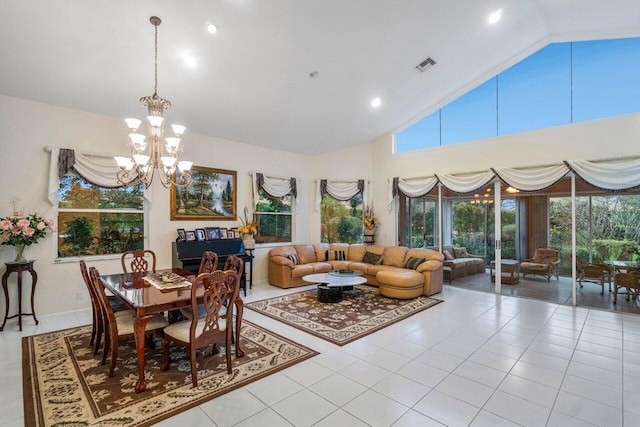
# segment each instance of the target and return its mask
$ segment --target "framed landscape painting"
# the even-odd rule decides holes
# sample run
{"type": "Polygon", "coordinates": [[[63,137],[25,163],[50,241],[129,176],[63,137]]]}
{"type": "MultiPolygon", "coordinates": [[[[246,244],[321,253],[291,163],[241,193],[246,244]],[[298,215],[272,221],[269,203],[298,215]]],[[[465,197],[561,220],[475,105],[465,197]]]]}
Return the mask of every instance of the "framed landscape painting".
{"type": "MultiPolygon", "coordinates": [[[[180,187],[172,186],[170,190],[170,220],[236,220],[237,216],[236,200],[237,186],[237,175],[236,171],[193,166],[190,172],[192,176],[192,181],[188,187],[180,187]]],[[[178,183],[180,171],[176,171],[175,179],[178,183]]]]}

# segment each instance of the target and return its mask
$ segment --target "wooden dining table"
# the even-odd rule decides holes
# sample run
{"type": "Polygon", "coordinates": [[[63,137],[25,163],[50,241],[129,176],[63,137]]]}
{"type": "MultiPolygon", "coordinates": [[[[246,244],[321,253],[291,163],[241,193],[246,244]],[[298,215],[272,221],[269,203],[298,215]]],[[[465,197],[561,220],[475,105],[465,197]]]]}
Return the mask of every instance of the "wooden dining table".
{"type": "MultiPolygon", "coordinates": [[[[161,290],[149,283],[141,277],[134,278],[129,274],[118,273],[114,274],[101,275],[100,277],[105,287],[127,306],[134,314],[134,336],[137,354],[137,361],[139,376],[135,386],[136,393],[146,391],[145,370],[145,328],[148,321],[156,314],[191,306],[191,287],[186,287],[178,289],[165,289],[161,290]]],[[[236,312],[235,331],[235,341],[236,357],[243,357],[244,353],[240,346],[240,334],[243,311],[243,302],[238,293],[235,303],[236,312]]],[[[162,270],[156,270],[159,274],[172,272],[185,278],[188,282],[192,282],[196,276],[193,272],[177,268],[162,270]]],[[[200,297],[203,293],[203,289],[198,291],[200,297]]]]}

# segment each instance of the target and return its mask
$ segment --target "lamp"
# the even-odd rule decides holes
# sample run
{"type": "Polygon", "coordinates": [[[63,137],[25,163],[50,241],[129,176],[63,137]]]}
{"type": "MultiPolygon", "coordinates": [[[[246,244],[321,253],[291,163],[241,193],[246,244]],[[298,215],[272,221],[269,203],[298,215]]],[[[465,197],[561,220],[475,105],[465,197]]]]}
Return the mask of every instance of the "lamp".
{"type": "Polygon", "coordinates": [[[117,174],[118,183],[125,185],[140,183],[144,184],[145,188],[149,188],[153,181],[156,171],[162,184],[166,188],[173,186],[184,187],[189,185],[192,180],[190,170],[193,162],[185,161],[179,161],[178,153],[183,150],[182,137],[186,128],[176,124],[172,125],[172,129],[175,136],[164,138],[163,113],[171,107],[171,103],[157,95],[157,44],[158,27],[161,22],[160,18],[153,16],[149,20],[155,28],[155,75],[154,95],[140,98],[140,103],[148,109],[147,137],[137,131],[142,121],[128,117],[125,121],[130,131],[128,144],[132,147],[131,157],[114,157],[120,169],[117,174]],[[174,177],[176,170],[180,171],[178,182],[174,177]]]}

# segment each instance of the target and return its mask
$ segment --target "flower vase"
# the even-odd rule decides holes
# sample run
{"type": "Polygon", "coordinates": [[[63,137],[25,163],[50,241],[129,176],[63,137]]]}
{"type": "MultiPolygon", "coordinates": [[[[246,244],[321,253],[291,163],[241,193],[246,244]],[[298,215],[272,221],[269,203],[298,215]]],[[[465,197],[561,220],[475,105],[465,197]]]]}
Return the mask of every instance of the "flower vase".
{"type": "Polygon", "coordinates": [[[14,261],[17,262],[21,262],[25,261],[24,254],[25,245],[23,244],[19,244],[21,245],[15,245],[16,251],[16,257],[14,261]]]}
{"type": "Polygon", "coordinates": [[[243,240],[244,248],[247,249],[254,249],[255,247],[255,241],[253,235],[243,235],[243,240]]]}

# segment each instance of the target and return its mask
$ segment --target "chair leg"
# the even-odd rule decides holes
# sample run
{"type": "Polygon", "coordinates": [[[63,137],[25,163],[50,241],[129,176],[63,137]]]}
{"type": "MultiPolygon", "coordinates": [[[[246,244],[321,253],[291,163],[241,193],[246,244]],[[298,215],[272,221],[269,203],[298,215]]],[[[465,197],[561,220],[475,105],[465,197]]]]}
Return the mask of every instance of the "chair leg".
{"type": "Polygon", "coordinates": [[[194,346],[190,346],[190,357],[191,369],[192,383],[194,388],[198,386],[197,379],[197,365],[196,354],[196,350],[194,346]]]}
{"type": "Polygon", "coordinates": [[[108,328],[105,331],[104,342],[103,353],[101,363],[101,365],[105,365],[107,356],[109,352],[110,342],[110,332],[108,328]]]}
{"type": "Polygon", "coordinates": [[[90,342],[89,347],[93,347],[95,340],[97,332],[97,327],[98,321],[95,306],[92,305],[92,320],[93,318],[92,325],[92,329],[90,342]]]}
{"type": "Polygon", "coordinates": [[[119,351],[118,338],[116,337],[112,337],[111,344],[111,357],[110,362],[109,373],[108,377],[110,378],[113,377],[116,363],[117,361],[119,351]]]}
{"type": "Polygon", "coordinates": [[[166,337],[162,339],[163,357],[163,361],[161,366],[161,370],[164,371],[168,370],[170,363],[170,356],[169,347],[170,343],[168,339],[166,337]]]}
{"type": "Polygon", "coordinates": [[[234,334],[231,334],[232,328],[228,328],[227,330],[226,349],[226,360],[227,370],[228,374],[231,374],[232,370],[231,360],[232,336],[234,334]]]}
{"type": "MultiPolygon", "coordinates": [[[[104,326],[102,322],[100,321],[97,326],[96,337],[93,354],[97,356],[100,347],[101,341],[104,332],[104,326]]],[[[106,333],[105,335],[105,340],[106,338],[106,333]]]]}

